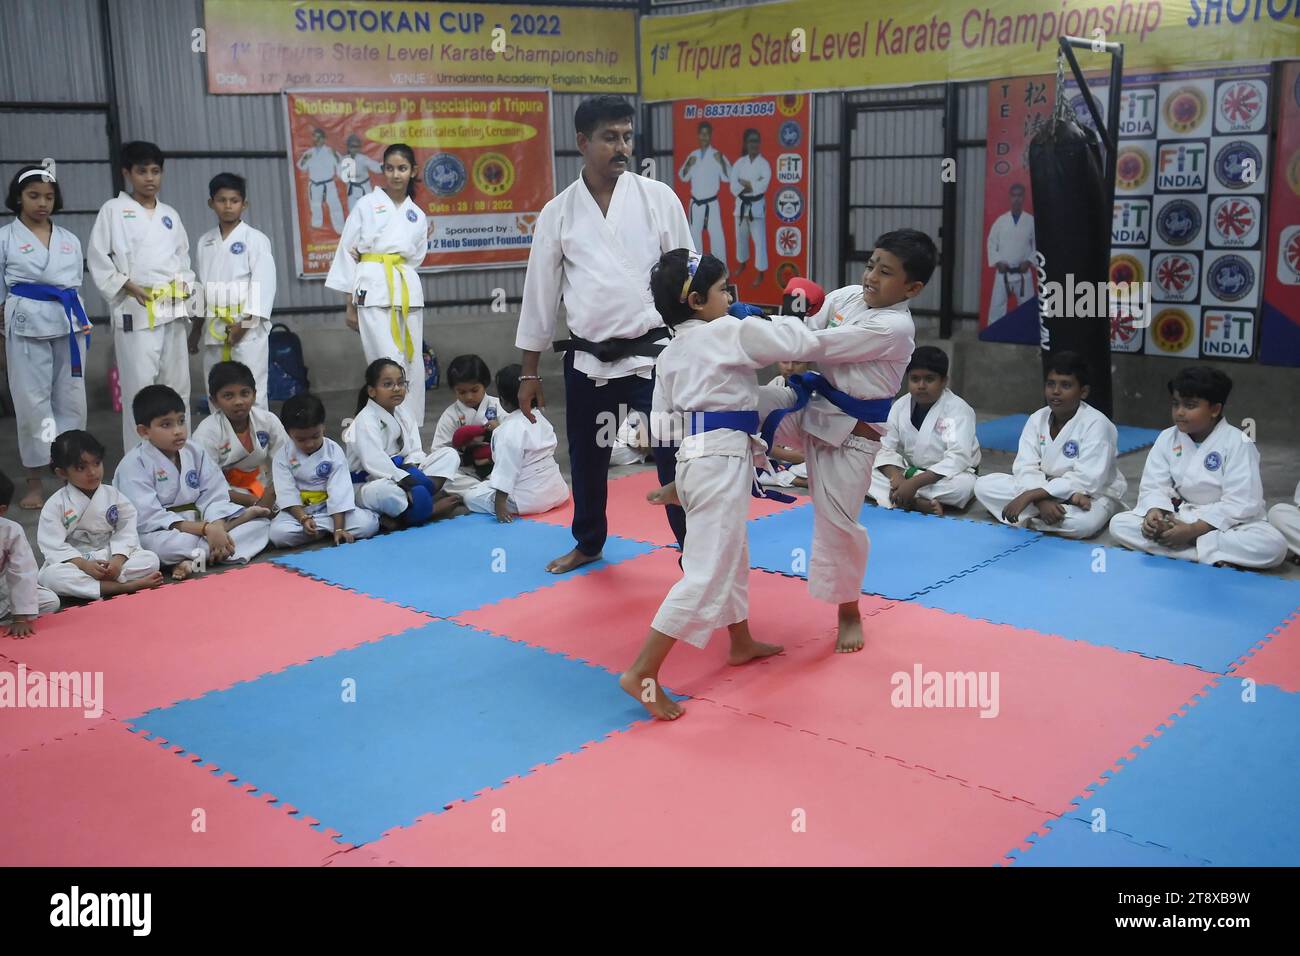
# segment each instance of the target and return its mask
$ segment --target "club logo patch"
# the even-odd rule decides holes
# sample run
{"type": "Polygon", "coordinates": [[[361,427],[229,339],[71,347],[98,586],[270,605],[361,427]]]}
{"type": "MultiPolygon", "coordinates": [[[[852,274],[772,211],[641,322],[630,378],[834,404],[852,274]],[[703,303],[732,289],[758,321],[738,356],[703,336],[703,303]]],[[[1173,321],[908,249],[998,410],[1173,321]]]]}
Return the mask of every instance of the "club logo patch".
{"type": "Polygon", "coordinates": [[[1189,133],[1200,125],[1206,114],[1207,104],[1203,92],[1197,87],[1188,86],[1176,90],[1165,100],[1163,112],[1166,123],[1169,129],[1177,133],[1189,133]]]}
{"type": "Polygon", "coordinates": [[[1118,190],[1133,191],[1142,187],[1150,177],[1151,165],[1149,157],[1145,149],[1139,146],[1132,145],[1121,148],[1116,163],[1116,183],[1118,190]]]}
{"type": "Polygon", "coordinates": [[[515,170],[512,162],[504,155],[490,151],[478,157],[473,166],[473,180],[476,187],[486,195],[497,196],[509,191],[515,181],[515,170]]]}
{"type": "Polygon", "coordinates": [[[322,479],[326,479],[330,476],[333,467],[331,462],[327,461],[319,463],[315,470],[316,476],[322,479]]]}
{"type": "Polygon", "coordinates": [[[116,528],[119,518],[119,509],[117,505],[111,505],[105,513],[105,518],[108,524],[116,528]]]}
{"type": "Polygon", "coordinates": [[[1243,140],[1235,140],[1221,147],[1215,158],[1214,165],[1216,179],[1223,187],[1234,190],[1246,189],[1260,180],[1263,170],[1263,162],[1261,153],[1255,145],[1243,140]]]}
{"type": "Polygon", "coordinates": [[[256,437],[261,447],[266,448],[269,444],[270,437],[268,432],[263,430],[256,431],[256,437]]]}
{"type": "Polygon", "coordinates": [[[1228,302],[1234,302],[1244,298],[1252,291],[1255,280],[1254,270],[1247,260],[1237,255],[1227,255],[1216,260],[1209,268],[1207,274],[1208,287],[1215,297],[1228,302]]]}
{"type": "Polygon", "coordinates": [[[173,228],[173,221],[170,217],[165,215],[161,220],[164,226],[169,230],[173,228]]]}
{"type": "Polygon", "coordinates": [[[187,485],[192,489],[197,489],[200,485],[200,478],[197,470],[192,469],[187,472],[185,479],[187,485]]]}
{"type": "Polygon", "coordinates": [[[1163,310],[1157,314],[1151,325],[1152,342],[1163,352],[1174,354],[1181,353],[1191,345],[1195,331],[1193,321],[1183,309],[1172,308],[1163,310]]]}
{"type": "Polygon", "coordinates": [[[786,187],[777,194],[775,205],[778,218],[788,223],[797,221],[803,214],[803,198],[799,190],[793,187],[786,187]]]}
{"type": "Polygon", "coordinates": [[[1218,471],[1222,465],[1222,456],[1217,452],[1211,452],[1205,456],[1204,462],[1205,470],[1213,472],[1218,471]]]}
{"type": "Polygon", "coordinates": [[[1077,458],[1079,454],[1079,447],[1077,442],[1073,440],[1069,440],[1063,446],[1062,451],[1065,457],[1071,459],[1077,458]]]}
{"type": "Polygon", "coordinates": [[[1182,246],[1194,240],[1200,231],[1202,223],[1202,215],[1197,205],[1186,199],[1179,199],[1165,205],[1157,216],[1156,227],[1158,235],[1165,243],[1175,246],[1182,246]]]}
{"type": "Polygon", "coordinates": [[[777,102],[778,107],[781,113],[786,116],[794,116],[798,114],[803,106],[804,95],[800,94],[784,94],[778,97],[777,102]]]}
{"type": "Polygon", "coordinates": [[[1145,272],[1142,261],[1132,255],[1120,254],[1112,257],[1109,272],[1109,280],[1114,283],[1130,283],[1141,282],[1145,280],[1145,272]]]}
{"type": "Polygon", "coordinates": [[[782,145],[788,147],[793,147],[798,145],[802,139],[802,129],[799,123],[793,120],[783,122],[779,130],[779,140],[782,145]]]}
{"type": "Polygon", "coordinates": [[[410,222],[414,223],[417,221],[418,217],[414,210],[407,210],[406,217],[410,222]]]}
{"type": "Polygon", "coordinates": [[[238,255],[245,253],[246,248],[245,244],[241,241],[237,241],[231,245],[231,254],[238,255]]]}
{"type": "Polygon", "coordinates": [[[1211,241],[1213,245],[1229,247],[1252,247],[1258,238],[1261,215],[1259,200],[1251,197],[1222,196],[1215,199],[1210,207],[1209,218],[1212,226],[1211,241]]]}
{"type": "Polygon", "coordinates": [[[450,196],[459,193],[463,188],[467,179],[466,169],[460,159],[451,154],[439,153],[430,158],[424,166],[423,179],[427,187],[438,196],[450,196]]]}

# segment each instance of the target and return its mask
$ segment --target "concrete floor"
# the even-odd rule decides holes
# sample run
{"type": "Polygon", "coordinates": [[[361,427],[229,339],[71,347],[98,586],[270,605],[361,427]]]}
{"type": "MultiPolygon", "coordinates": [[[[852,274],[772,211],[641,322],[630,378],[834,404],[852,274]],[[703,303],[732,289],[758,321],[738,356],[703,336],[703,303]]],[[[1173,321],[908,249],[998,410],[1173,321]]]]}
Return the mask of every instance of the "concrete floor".
{"type": "MultiPolygon", "coordinates": [[[[1300,447],[1280,442],[1260,441],[1259,447],[1265,496],[1268,504],[1292,500],[1300,473],[1300,447]]],[[[38,512],[21,510],[15,506],[23,487],[22,472],[15,442],[9,439],[0,448],[0,469],[14,480],[17,489],[14,503],[7,515],[25,528],[39,559],[36,537],[38,512]]],[[[108,409],[93,409],[89,413],[88,428],[109,448],[104,468],[107,480],[121,457],[119,416],[108,409]]],[[[564,430],[564,392],[559,376],[550,378],[553,387],[547,393],[547,416],[555,427],[559,441],[557,459],[567,480],[569,471],[566,436],[564,430]]],[[[337,440],[341,429],[340,422],[355,413],[355,392],[335,391],[320,394],[327,408],[330,435],[337,440]]],[[[1120,467],[1130,485],[1123,501],[1131,508],[1135,503],[1147,449],[1142,449],[1120,457],[1120,467]]],[[[426,446],[431,438],[439,416],[455,397],[446,386],[430,391],[427,398],[426,424],[422,431],[426,446]]],[[[1014,453],[984,450],[980,473],[1010,472],[1014,453]]],[[[1289,562],[1268,574],[1300,580],[1300,566],[1289,562]]],[[[994,520],[977,502],[973,502],[964,516],[976,520],[994,520]]],[[[978,420],[982,422],[1008,413],[1008,411],[977,411],[978,420]]],[[[631,473],[645,466],[625,466],[611,468],[611,476],[631,473]]],[[[1116,544],[1107,531],[1093,539],[1104,546],[1116,544]]],[[[0,421],[0,434],[12,435],[12,419],[0,421]]],[[[266,551],[256,560],[267,560],[278,552],[266,551]]],[[[57,487],[51,475],[47,482],[47,493],[57,487]]]]}

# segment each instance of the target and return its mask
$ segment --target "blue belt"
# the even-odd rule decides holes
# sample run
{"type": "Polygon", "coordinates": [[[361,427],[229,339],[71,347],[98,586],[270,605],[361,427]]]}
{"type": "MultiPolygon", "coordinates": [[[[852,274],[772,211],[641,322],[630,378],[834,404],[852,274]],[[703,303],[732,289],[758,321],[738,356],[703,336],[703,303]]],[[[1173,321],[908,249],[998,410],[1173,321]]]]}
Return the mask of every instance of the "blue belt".
{"type": "Polygon", "coordinates": [[[834,406],[856,420],[869,424],[887,420],[894,399],[858,399],[834,388],[820,372],[806,372],[789,376],[787,383],[796,393],[797,401],[792,407],[776,410],[769,414],[762,425],[761,436],[770,449],[773,444],[775,433],[785,416],[803,409],[815,393],[824,397],[834,406]]]}
{"type": "Polygon", "coordinates": [[[85,346],[89,349],[91,325],[75,288],[64,288],[42,283],[17,283],[10,287],[10,294],[39,301],[57,301],[62,304],[69,323],[69,341],[71,357],[71,374],[75,377],[83,377],[81,352],[76,341],[77,331],[84,331],[87,337],[85,346]],[[78,329],[75,319],[80,321],[82,328],[78,329]]]}
{"type": "MultiPolygon", "coordinates": [[[[395,466],[411,474],[419,479],[424,483],[432,484],[427,477],[415,466],[406,466],[404,460],[404,456],[399,455],[392,457],[392,461],[395,466]]],[[[366,483],[369,479],[369,473],[364,470],[350,472],[351,481],[355,484],[366,483]]]]}
{"type": "MultiPolygon", "coordinates": [[[[714,430],[731,429],[753,436],[758,430],[760,422],[758,411],[704,411],[687,413],[690,431],[692,435],[714,430]]],[[[763,487],[757,479],[757,470],[751,488],[751,496],[757,498],[766,498],[787,504],[795,501],[794,497],[763,487]]]]}

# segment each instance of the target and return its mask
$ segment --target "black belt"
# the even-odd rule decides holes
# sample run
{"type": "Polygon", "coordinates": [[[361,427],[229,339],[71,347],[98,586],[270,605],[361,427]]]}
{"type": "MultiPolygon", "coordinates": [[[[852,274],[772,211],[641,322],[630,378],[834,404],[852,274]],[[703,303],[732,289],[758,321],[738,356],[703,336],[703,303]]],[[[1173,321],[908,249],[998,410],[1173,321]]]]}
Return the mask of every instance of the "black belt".
{"type": "Polygon", "coordinates": [[[707,229],[709,225],[711,211],[709,207],[711,203],[718,199],[718,193],[713,196],[703,199],[697,199],[693,197],[691,201],[694,205],[705,206],[705,216],[702,228],[707,229]]]}
{"type": "Polygon", "coordinates": [[[668,337],[669,333],[665,327],[658,327],[636,338],[614,338],[599,342],[594,342],[574,335],[568,339],[555,342],[552,349],[557,352],[583,351],[593,355],[601,362],[611,363],[630,356],[658,356],[663,350],[667,343],[658,341],[668,337]]]}
{"type": "Polygon", "coordinates": [[[737,219],[749,219],[752,223],[753,217],[751,207],[754,203],[759,202],[764,198],[765,193],[761,194],[753,195],[742,194],[738,197],[741,203],[741,207],[737,215],[737,219]]]}

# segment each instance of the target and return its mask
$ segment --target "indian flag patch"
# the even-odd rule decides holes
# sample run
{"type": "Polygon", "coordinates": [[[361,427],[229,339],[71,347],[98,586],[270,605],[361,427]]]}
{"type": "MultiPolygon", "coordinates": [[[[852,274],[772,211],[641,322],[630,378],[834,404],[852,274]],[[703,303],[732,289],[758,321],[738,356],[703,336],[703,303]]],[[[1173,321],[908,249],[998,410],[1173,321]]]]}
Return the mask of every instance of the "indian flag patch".
{"type": "Polygon", "coordinates": [[[128,209],[123,211],[123,218],[129,220],[133,220],[138,217],[134,210],[128,209]]]}
{"type": "Polygon", "coordinates": [[[20,253],[27,254],[33,251],[35,247],[32,243],[24,243],[18,246],[20,253]]]}
{"type": "Polygon", "coordinates": [[[1181,442],[1173,447],[1173,453],[1175,458],[1180,458],[1182,453],[1182,447],[1181,442]]]}
{"type": "Polygon", "coordinates": [[[166,470],[160,468],[155,470],[155,481],[161,483],[170,479],[166,470]]]}
{"type": "Polygon", "coordinates": [[[78,518],[78,512],[74,509],[66,509],[62,516],[62,523],[65,529],[66,529],[76,522],[78,518]]]}

